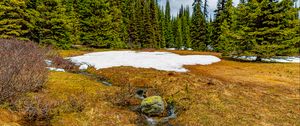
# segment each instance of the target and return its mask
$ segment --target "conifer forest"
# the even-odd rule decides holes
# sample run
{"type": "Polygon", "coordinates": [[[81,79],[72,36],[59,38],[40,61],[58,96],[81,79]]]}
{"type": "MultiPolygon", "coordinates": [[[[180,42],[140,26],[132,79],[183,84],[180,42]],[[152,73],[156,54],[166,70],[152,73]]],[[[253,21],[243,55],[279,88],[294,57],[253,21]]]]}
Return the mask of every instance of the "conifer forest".
{"type": "Polygon", "coordinates": [[[191,10],[189,6],[182,6],[177,15],[171,15],[170,5],[170,1],[167,1],[166,6],[160,6],[156,0],[49,0],[1,0],[0,5],[0,38],[16,38],[22,40],[30,40],[43,45],[51,45],[57,48],[68,49],[73,45],[84,45],[97,48],[112,48],[116,49],[125,48],[129,49],[152,48],[158,49],[163,48],[190,49],[202,51],[217,51],[229,56],[252,55],[263,57],[268,57],[282,55],[293,55],[299,53],[300,41],[300,33],[299,8],[296,0],[241,0],[237,6],[233,6],[232,0],[218,0],[217,7],[213,14],[208,12],[208,7],[207,0],[195,0],[191,10]]]}

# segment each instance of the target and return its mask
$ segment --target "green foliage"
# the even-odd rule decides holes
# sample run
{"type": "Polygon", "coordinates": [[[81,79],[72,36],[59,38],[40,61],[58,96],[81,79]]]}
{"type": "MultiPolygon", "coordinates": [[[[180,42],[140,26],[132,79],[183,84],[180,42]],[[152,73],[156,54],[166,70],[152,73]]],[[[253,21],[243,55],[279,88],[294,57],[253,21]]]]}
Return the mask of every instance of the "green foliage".
{"type": "Polygon", "coordinates": [[[2,0],[0,3],[0,38],[16,38],[24,40],[29,40],[26,38],[26,34],[28,34],[30,30],[33,26],[32,25],[28,19],[30,15],[23,10],[26,8],[25,0],[2,0]]]}
{"type": "Polygon", "coordinates": [[[239,19],[237,19],[239,22],[237,26],[235,38],[235,45],[234,50],[228,50],[233,55],[248,55],[262,57],[270,57],[280,55],[291,55],[299,53],[300,34],[299,33],[299,19],[294,15],[297,13],[297,9],[293,7],[293,2],[290,0],[284,0],[280,2],[274,2],[267,0],[262,0],[260,1],[250,1],[244,5],[240,5],[237,10],[239,19]]]}
{"type": "Polygon", "coordinates": [[[192,17],[191,26],[191,37],[192,47],[196,50],[206,50],[206,43],[205,45],[206,37],[206,33],[205,18],[201,10],[201,6],[200,1],[198,1],[194,3],[194,9],[192,17]]]}
{"type": "Polygon", "coordinates": [[[161,37],[161,41],[158,43],[160,43],[159,46],[161,48],[165,48],[166,46],[166,38],[165,37],[166,31],[165,18],[164,14],[163,9],[159,9],[159,24],[160,24],[159,28],[161,37]]]}
{"type": "Polygon", "coordinates": [[[64,15],[66,15],[66,10],[65,5],[63,5],[61,1],[57,0],[38,0],[36,10],[39,13],[35,20],[36,20],[35,25],[36,34],[37,35],[32,38],[41,44],[45,44],[52,45],[66,49],[70,47],[71,46],[70,41],[70,28],[68,25],[68,17],[64,15]]]}
{"type": "Polygon", "coordinates": [[[81,20],[81,41],[82,41],[84,45],[89,45],[95,47],[105,47],[110,48],[112,45],[111,41],[112,43],[113,41],[119,39],[114,36],[115,35],[115,31],[111,30],[113,29],[112,23],[113,17],[108,13],[110,13],[109,6],[109,2],[105,0],[96,1],[92,0],[83,0],[79,6],[79,12],[81,20]]]}
{"type": "Polygon", "coordinates": [[[184,11],[183,17],[181,17],[182,19],[182,29],[183,39],[183,43],[186,48],[191,48],[191,40],[190,25],[190,16],[189,7],[186,7],[186,9],[184,11]]]}
{"type": "Polygon", "coordinates": [[[67,49],[74,45],[84,45],[99,48],[174,48],[181,49],[182,47],[189,48],[196,50],[214,50],[230,56],[237,55],[248,55],[262,57],[270,57],[280,55],[292,55],[299,53],[300,33],[299,9],[296,4],[296,0],[284,0],[280,1],[270,0],[240,0],[241,3],[236,7],[233,6],[232,0],[218,0],[214,21],[208,21],[208,0],[194,0],[192,16],[190,16],[189,7],[181,7],[177,16],[171,15],[170,1],[168,0],[165,7],[160,8],[156,0],[2,0],[0,3],[0,38],[13,38],[25,40],[31,40],[44,45],[50,45],[60,48],[67,49]]]}
{"type": "Polygon", "coordinates": [[[165,35],[167,45],[166,46],[170,48],[171,47],[175,47],[174,39],[174,35],[172,29],[171,15],[170,4],[169,0],[167,0],[165,14],[166,12],[165,17],[165,21],[166,25],[165,23],[166,28],[165,35]]]}

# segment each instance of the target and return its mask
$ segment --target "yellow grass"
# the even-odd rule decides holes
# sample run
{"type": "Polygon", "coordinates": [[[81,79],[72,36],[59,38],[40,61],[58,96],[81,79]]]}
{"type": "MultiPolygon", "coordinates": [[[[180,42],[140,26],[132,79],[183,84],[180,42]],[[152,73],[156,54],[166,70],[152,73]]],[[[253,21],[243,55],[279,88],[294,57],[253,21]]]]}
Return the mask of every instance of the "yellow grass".
{"type": "MultiPolygon", "coordinates": [[[[99,70],[89,69],[88,71],[92,73],[110,78],[114,86],[110,87],[104,86],[92,78],[77,74],[69,73],[51,72],[49,76],[49,82],[43,91],[38,93],[34,93],[34,95],[43,96],[45,100],[50,102],[59,101],[66,101],[70,96],[75,98],[86,106],[82,112],[66,111],[69,106],[63,104],[57,107],[62,113],[55,117],[51,122],[52,125],[63,125],[82,126],[87,125],[91,126],[108,125],[136,125],[137,114],[125,107],[121,107],[112,103],[118,93],[129,84],[133,87],[147,87],[148,91],[147,95],[161,95],[167,101],[175,101],[178,114],[178,118],[170,122],[175,125],[187,125],[191,126],[212,125],[281,125],[285,126],[300,125],[300,64],[264,63],[252,63],[223,60],[221,62],[205,66],[200,65],[190,66],[184,66],[191,71],[187,73],[182,73],[159,71],[152,69],[139,69],[131,67],[118,67],[99,70]]],[[[16,113],[4,114],[10,112],[3,109],[0,112],[0,125],[8,123],[19,123],[20,117],[16,113]],[[8,119],[14,114],[15,119],[8,119]]],[[[216,53],[181,51],[171,51],[182,55],[193,54],[210,54],[220,56],[220,54],[216,53]]],[[[78,51],[60,52],[65,56],[77,55],[82,53],[78,51]]]]}

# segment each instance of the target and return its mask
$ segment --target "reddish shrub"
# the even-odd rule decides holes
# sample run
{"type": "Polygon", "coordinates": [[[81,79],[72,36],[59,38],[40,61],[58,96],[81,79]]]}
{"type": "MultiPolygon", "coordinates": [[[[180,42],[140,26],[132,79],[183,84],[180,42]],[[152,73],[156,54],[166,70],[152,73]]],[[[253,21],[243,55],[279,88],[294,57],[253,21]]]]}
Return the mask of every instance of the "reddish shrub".
{"type": "Polygon", "coordinates": [[[46,56],[46,50],[38,47],[37,45],[32,42],[14,40],[0,39],[0,104],[4,102],[10,102],[14,101],[16,97],[23,93],[31,91],[36,91],[40,89],[45,83],[47,78],[47,71],[45,62],[46,56]]]}

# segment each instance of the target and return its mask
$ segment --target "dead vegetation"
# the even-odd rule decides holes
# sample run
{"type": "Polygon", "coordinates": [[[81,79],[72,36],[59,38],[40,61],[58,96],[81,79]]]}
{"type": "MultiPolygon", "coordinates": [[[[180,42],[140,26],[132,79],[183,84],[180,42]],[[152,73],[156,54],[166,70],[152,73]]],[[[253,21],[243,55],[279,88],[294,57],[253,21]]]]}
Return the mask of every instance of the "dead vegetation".
{"type": "MultiPolygon", "coordinates": [[[[193,66],[184,66],[191,71],[187,73],[181,73],[160,71],[152,69],[139,69],[131,67],[120,67],[98,70],[90,68],[87,72],[107,78],[112,82],[113,86],[106,86],[101,84],[94,79],[81,74],[54,72],[50,72],[49,76],[49,80],[43,91],[35,93],[29,93],[30,99],[22,100],[19,104],[19,108],[20,112],[9,112],[0,110],[0,126],[3,121],[15,123],[24,124],[24,119],[31,117],[39,117],[34,119],[30,125],[40,125],[50,123],[50,125],[69,125],[76,126],[89,125],[93,126],[104,125],[142,125],[143,118],[127,107],[137,105],[141,102],[135,98],[134,95],[138,89],[147,89],[145,96],[159,95],[163,97],[166,102],[173,103],[176,107],[177,119],[171,120],[171,124],[176,125],[188,125],[192,126],[205,125],[292,125],[300,125],[299,119],[300,117],[299,110],[300,98],[299,94],[300,88],[300,69],[299,64],[263,63],[249,63],[224,60],[218,63],[206,66],[199,65],[193,66]],[[15,117],[9,121],[8,116],[15,117]]],[[[183,52],[178,51],[179,54],[189,54],[188,50],[183,52]]],[[[190,52],[193,54],[199,54],[196,52],[190,52]]]]}
{"type": "Polygon", "coordinates": [[[300,123],[298,119],[300,116],[299,112],[300,96],[299,92],[300,88],[300,69],[299,64],[265,63],[251,63],[223,60],[223,61],[212,65],[204,66],[200,65],[192,66],[185,66],[191,71],[188,73],[178,73],[159,71],[151,69],[140,69],[129,67],[120,67],[98,70],[90,70],[90,72],[104,76],[111,79],[114,84],[120,86],[123,84],[130,83],[132,87],[136,87],[141,88],[146,87],[150,89],[159,89],[160,95],[167,100],[175,101],[179,117],[171,123],[181,125],[249,125],[299,125],[300,123]],[[120,80],[126,80],[126,83],[120,80]]]}
{"type": "Polygon", "coordinates": [[[0,105],[4,102],[13,102],[16,98],[18,96],[24,93],[32,91],[36,91],[42,88],[45,83],[47,79],[47,71],[45,62],[47,50],[39,48],[37,45],[31,42],[20,41],[16,40],[12,40],[0,39],[0,57],[1,61],[0,66],[0,105]]]}

